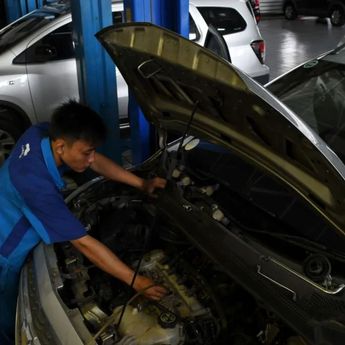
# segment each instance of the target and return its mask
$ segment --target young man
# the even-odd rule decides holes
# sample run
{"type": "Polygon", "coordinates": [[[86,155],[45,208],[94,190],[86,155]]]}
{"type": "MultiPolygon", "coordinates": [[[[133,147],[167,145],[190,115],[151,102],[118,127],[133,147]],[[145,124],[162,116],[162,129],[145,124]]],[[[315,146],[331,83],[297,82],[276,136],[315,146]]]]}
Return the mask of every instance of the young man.
{"type": "MultiPolygon", "coordinates": [[[[164,188],[166,181],[160,178],[145,180],[131,173],[95,151],[96,147],[104,141],[106,134],[106,129],[100,117],[89,108],[74,101],[71,101],[57,108],[53,115],[51,124],[34,125],[25,132],[0,170],[0,345],[14,344],[13,335],[19,274],[28,252],[42,240],[47,244],[64,241],[69,241],[92,262],[104,271],[130,285],[134,274],[133,270],[126,265],[111,251],[99,241],[87,234],[83,226],[67,208],[60,192],[64,185],[61,175],[68,168],[80,173],[89,168],[110,179],[133,186],[149,194],[157,188],[164,188]]],[[[159,299],[165,294],[164,287],[156,286],[149,278],[138,275],[133,286],[137,292],[150,286],[144,293],[148,298],[159,299]]]]}

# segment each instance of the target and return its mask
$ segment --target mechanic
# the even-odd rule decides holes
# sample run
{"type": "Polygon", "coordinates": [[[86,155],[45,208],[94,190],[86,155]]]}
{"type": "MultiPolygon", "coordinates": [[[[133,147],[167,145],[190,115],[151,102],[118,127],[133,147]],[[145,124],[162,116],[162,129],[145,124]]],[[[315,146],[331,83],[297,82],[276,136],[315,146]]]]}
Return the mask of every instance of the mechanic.
{"type": "MultiPolygon", "coordinates": [[[[150,194],[157,188],[165,188],[166,180],[157,177],[149,180],[145,180],[124,169],[95,150],[106,138],[106,129],[99,115],[88,107],[74,101],[70,101],[61,105],[54,111],[51,123],[40,124],[30,127],[22,136],[0,170],[0,334],[0,345],[13,345],[16,302],[20,270],[29,252],[42,240],[47,244],[65,241],[69,241],[93,263],[104,271],[130,285],[134,275],[133,270],[126,265],[109,249],[96,239],[86,233],[85,228],[68,209],[60,192],[64,185],[61,175],[67,170],[82,172],[89,168],[109,179],[130,185],[150,194]]],[[[136,291],[142,291],[145,296],[152,299],[160,299],[166,292],[163,287],[155,285],[149,278],[139,275],[135,279],[133,286],[136,291]]]]}

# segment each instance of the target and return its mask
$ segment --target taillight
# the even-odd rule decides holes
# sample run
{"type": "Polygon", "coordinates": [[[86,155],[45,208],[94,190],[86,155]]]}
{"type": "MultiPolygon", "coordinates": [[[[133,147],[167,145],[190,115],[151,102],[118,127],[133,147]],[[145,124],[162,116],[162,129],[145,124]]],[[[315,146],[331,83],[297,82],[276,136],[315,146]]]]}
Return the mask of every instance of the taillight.
{"type": "Polygon", "coordinates": [[[255,13],[255,18],[257,23],[259,23],[260,19],[261,21],[261,16],[260,11],[259,13],[255,13]]]}
{"type": "Polygon", "coordinates": [[[257,23],[261,20],[260,5],[260,0],[254,0],[254,12],[257,23]]]}
{"type": "Polygon", "coordinates": [[[265,43],[263,40],[259,40],[257,41],[253,41],[251,44],[251,46],[256,55],[261,63],[263,64],[265,59],[265,43]]]}

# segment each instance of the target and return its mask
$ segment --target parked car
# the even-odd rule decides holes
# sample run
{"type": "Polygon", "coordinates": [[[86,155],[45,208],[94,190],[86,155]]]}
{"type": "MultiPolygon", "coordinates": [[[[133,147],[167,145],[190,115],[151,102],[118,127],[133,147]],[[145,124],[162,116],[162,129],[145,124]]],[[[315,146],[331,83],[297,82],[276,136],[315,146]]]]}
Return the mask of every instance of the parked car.
{"type": "Polygon", "coordinates": [[[286,19],[291,20],[296,19],[298,15],[315,16],[322,18],[330,18],[331,23],[335,26],[340,26],[344,25],[345,21],[345,0],[319,0],[315,1],[307,0],[285,0],[283,4],[283,11],[286,19]]]}
{"type": "Polygon", "coordinates": [[[98,238],[135,269],[167,287],[170,293],[159,302],[147,301],[92,265],[68,243],[38,246],[22,271],[17,312],[16,341],[18,345],[35,340],[35,344],[114,344],[167,345],[202,344],[327,345],[342,344],[345,334],[345,277],[344,273],[345,253],[345,166],[339,158],[307,124],[269,92],[238,69],[208,50],[169,31],[153,25],[132,23],[104,29],[97,36],[132,89],[148,120],[160,128],[161,148],[156,154],[137,168],[137,173],[146,177],[159,175],[167,178],[168,184],[155,201],[128,187],[99,178],[88,183],[68,196],[66,201],[74,215],[82,221],[89,233],[98,238]],[[171,136],[181,138],[167,145],[171,136]]]}
{"type": "MultiPolygon", "coordinates": [[[[52,110],[59,104],[68,98],[79,98],[77,75],[74,44],[72,38],[72,28],[70,8],[69,3],[60,1],[43,7],[30,13],[7,26],[0,31],[0,164],[8,155],[17,139],[30,124],[49,120],[52,110]]],[[[127,98],[128,92],[126,84],[117,70],[118,98],[120,119],[127,115],[127,98]]],[[[113,18],[114,22],[118,23],[123,21],[123,3],[118,1],[112,4],[113,18]]]]}
{"type": "Polygon", "coordinates": [[[222,35],[228,47],[231,63],[245,72],[253,78],[263,84],[267,83],[269,79],[269,68],[264,64],[265,58],[265,43],[258,28],[250,2],[246,0],[212,0],[212,3],[208,0],[190,0],[190,23],[191,28],[196,28],[196,42],[205,47],[206,36],[208,31],[208,26],[211,25],[222,35]],[[202,29],[201,23],[203,23],[203,18],[205,22],[202,29]],[[198,34],[197,30],[201,31],[198,34]]]}
{"type": "MultiPolygon", "coordinates": [[[[0,33],[0,163],[7,157],[15,142],[25,129],[32,123],[49,120],[52,110],[60,103],[68,98],[79,98],[75,53],[72,32],[71,16],[68,3],[58,2],[32,12],[6,27],[0,33]]],[[[212,22],[224,36],[228,44],[232,62],[250,75],[263,83],[267,82],[269,77],[269,69],[264,63],[264,43],[250,12],[247,7],[246,2],[238,0],[221,1],[216,2],[196,1],[190,4],[190,15],[193,31],[191,35],[195,42],[204,45],[206,41],[208,30],[208,26],[203,17],[212,22]],[[211,19],[214,15],[215,20],[211,19]],[[234,18],[235,22],[231,23],[234,18]]],[[[127,117],[128,91],[126,84],[117,70],[117,87],[120,120],[125,121],[127,117]]],[[[112,6],[114,23],[122,23],[124,18],[122,1],[115,1],[112,6]]]]}

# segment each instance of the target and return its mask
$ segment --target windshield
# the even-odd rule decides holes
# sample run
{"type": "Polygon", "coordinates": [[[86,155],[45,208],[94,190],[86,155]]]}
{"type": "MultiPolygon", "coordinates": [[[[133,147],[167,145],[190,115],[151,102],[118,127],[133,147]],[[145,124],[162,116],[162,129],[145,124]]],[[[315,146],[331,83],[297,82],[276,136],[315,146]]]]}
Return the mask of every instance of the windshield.
{"type": "Polygon", "coordinates": [[[43,7],[42,9],[34,11],[9,25],[0,31],[0,53],[4,52],[5,50],[10,48],[47,24],[52,21],[66,13],[68,9],[66,5],[60,7],[43,7]]]}
{"type": "Polygon", "coordinates": [[[284,76],[267,87],[275,95],[306,122],[339,156],[345,163],[345,55],[345,51],[344,46],[335,50],[321,59],[311,61],[284,76]]]}

